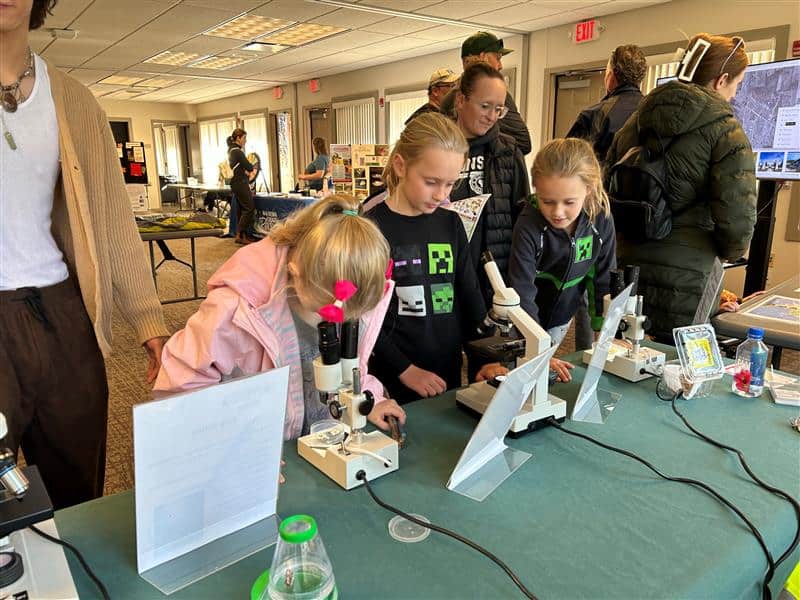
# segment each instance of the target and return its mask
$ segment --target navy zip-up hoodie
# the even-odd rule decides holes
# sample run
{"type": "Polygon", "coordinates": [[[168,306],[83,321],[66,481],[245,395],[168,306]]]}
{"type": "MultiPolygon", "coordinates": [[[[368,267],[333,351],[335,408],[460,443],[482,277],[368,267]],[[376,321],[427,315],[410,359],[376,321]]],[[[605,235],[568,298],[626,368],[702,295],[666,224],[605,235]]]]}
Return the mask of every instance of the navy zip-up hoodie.
{"type": "Polygon", "coordinates": [[[603,321],[603,296],[610,292],[610,272],[616,268],[616,244],[613,218],[600,214],[593,225],[584,211],[580,213],[574,236],[570,236],[567,232],[550,226],[537,207],[528,204],[519,217],[514,228],[509,266],[509,283],[519,294],[522,306],[545,330],[566,324],[574,315],[583,292],[588,291],[590,317],[593,329],[599,330],[603,321]]]}

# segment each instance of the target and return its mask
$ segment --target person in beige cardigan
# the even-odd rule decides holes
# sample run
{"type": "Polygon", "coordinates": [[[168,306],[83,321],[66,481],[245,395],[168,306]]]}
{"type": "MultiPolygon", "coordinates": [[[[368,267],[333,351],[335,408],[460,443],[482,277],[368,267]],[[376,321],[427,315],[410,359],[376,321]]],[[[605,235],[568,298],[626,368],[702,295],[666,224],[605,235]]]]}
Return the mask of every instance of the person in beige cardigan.
{"type": "Polygon", "coordinates": [[[28,30],[40,27],[57,0],[13,0],[0,10],[0,209],[0,411],[6,416],[9,431],[4,442],[14,453],[21,446],[28,463],[37,465],[56,509],[103,495],[108,397],[104,360],[110,355],[112,308],[115,303],[135,330],[149,357],[147,378],[150,383],[159,371],[162,346],[168,333],[123,181],[117,150],[105,115],[89,90],[30,51],[28,30]]]}

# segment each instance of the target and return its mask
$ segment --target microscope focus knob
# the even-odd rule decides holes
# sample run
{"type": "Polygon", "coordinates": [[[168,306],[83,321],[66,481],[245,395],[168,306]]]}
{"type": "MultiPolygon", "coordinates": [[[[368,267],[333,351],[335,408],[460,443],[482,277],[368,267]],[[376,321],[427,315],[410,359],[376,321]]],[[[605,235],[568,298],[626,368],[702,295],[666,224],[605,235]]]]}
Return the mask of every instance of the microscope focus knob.
{"type": "Polygon", "coordinates": [[[374,408],[375,402],[374,396],[370,390],[365,390],[364,392],[365,400],[359,403],[358,409],[359,413],[363,416],[367,416],[372,410],[374,408]]]}
{"type": "Polygon", "coordinates": [[[341,419],[344,410],[342,406],[337,399],[328,404],[330,414],[333,418],[337,420],[341,419]]]}
{"type": "Polygon", "coordinates": [[[629,327],[628,323],[624,320],[620,320],[618,328],[618,331],[622,332],[626,331],[630,328],[629,327]]]}
{"type": "Polygon", "coordinates": [[[645,318],[642,324],[642,328],[645,332],[646,331],[650,328],[652,323],[651,322],[649,318],[650,317],[645,317],[645,318]]]}

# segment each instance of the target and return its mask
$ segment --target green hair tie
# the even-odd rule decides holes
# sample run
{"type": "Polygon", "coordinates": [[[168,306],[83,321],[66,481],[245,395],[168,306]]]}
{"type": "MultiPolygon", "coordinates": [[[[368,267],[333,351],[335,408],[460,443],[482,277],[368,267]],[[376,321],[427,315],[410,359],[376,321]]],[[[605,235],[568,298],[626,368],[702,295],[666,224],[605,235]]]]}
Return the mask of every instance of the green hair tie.
{"type": "Polygon", "coordinates": [[[358,211],[350,209],[344,209],[343,211],[342,209],[342,214],[356,217],[359,216],[358,211]]]}

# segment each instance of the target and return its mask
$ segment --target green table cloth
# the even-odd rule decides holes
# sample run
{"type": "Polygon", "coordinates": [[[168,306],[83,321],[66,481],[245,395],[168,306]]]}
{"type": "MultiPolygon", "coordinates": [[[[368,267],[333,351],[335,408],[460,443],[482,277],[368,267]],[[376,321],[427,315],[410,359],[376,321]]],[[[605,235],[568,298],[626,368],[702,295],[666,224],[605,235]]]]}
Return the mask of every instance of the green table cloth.
{"type": "MultiPolygon", "coordinates": [[[[470,537],[503,559],[539,598],[758,598],[767,563],[755,539],[735,515],[698,489],[660,479],[635,462],[548,427],[507,443],[534,456],[481,503],[446,490],[445,485],[477,421],[456,408],[453,393],[407,405],[409,446],[400,453],[400,470],[375,481],[372,488],[385,501],[470,537]]],[[[281,487],[278,507],[281,517],[303,512],[314,516],[329,554],[341,598],[516,598],[522,595],[497,565],[467,547],[435,532],[418,544],[401,543],[388,536],[387,523],[394,515],[377,506],[362,487],[345,492],[297,455],[295,442],[288,442],[284,450],[286,483],[281,487]]],[[[654,378],[635,384],[604,374],[600,387],[622,394],[622,400],[604,426],[566,421],[565,426],[642,455],[668,474],[698,478],[710,484],[741,508],[761,531],[775,559],[787,548],[794,534],[794,516],[790,505],[751,483],[732,454],[705,444],[685,428],[666,403],[656,399],[654,378]]],[[[711,397],[678,403],[696,428],[743,451],[760,478],[799,497],[800,488],[800,435],[788,425],[799,409],[772,404],[767,394],[758,399],[743,399],[730,393],[730,377],[724,377],[711,397]]],[[[133,493],[127,492],[57,512],[56,520],[61,536],[79,547],[115,598],[163,598],[160,593],[137,575],[133,493]]],[[[271,547],[172,595],[175,599],[247,598],[251,584],[272,559],[271,547]]],[[[577,367],[573,383],[553,385],[551,392],[574,403],[584,369],[577,367]]],[[[99,595],[71,556],[70,566],[82,599],[99,595]]],[[[798,551],[779,569],[772,586],[774,597],[800,555],[798,551]]]]}

